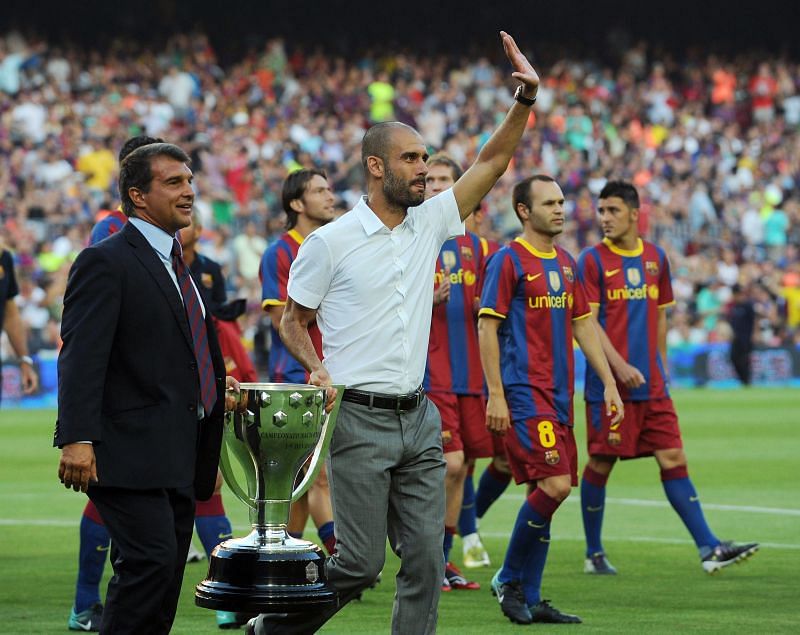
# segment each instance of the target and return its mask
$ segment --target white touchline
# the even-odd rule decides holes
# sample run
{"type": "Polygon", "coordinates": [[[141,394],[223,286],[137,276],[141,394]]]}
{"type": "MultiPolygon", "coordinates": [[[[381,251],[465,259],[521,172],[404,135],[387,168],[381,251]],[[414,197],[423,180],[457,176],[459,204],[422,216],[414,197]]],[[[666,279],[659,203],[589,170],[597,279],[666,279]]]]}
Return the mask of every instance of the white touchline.
{"type": "MultiPolygon", "coordinates": [[[[694,541],[690,539],[659,538],[644,536],[609,536],[603,535],[603,542],[638,542],[664,544],[680,544],[695,545],[694,541]]],[[[759,541],[760,547],[773,549],[796,550],[800,550],[800,544],[764,542],[759,541]]],[[[553,541],[573,541],[584,542],[586,538],[582,535],[562,535],[557,532],[553,532],[551,537],[553,541]]],[[[481,537],[508,539],[509,532],[487,532],[479,531],[481,537]]]]}
{"type": "MultiPolygon", "coordinates": [[[[753,506],[707,503],[701,500],[703,508],[708,510],[737,512],[791,516],[800,516],[800,509],[753,506]]],[[[670,502],[663,500],[654,500],[640,499],[607,497],[606,503],[628,506],[650,507],[671,508],[670,502]]],[[[507,500],[517,503],[525,498],[522,494],[506,494],[493,504],[507,500]]],[[[580,504],[580,496],[566,498],[566,503],[575,504],[580,504]]]]}

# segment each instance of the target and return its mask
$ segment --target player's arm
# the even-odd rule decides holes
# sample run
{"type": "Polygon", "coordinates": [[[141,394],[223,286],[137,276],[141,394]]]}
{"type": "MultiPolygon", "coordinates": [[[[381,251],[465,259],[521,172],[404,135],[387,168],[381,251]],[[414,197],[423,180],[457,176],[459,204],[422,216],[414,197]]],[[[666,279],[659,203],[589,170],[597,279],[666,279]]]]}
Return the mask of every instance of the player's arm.
{"type": "Polygon", "coordinates": [[[621,421],[624,415],[624,407],[617,388],[615,379],[608,362],[601,343],[600,332],[601,330],[590,315],[573,320],[573,334],[585,356],[587,360],[598,374],[604,386],[604,398],[607,416],[613,416],[611,424],[621,421]]]}
{"type": "MultiPolygon", "coordinates": [[[[305,307],[295,302],[289,297],[283,311],[279,326],[279,334],[288,351],[310,374],[309,383],[319,386],[328,387],[332,386],[332,379],[316,352],[308,329],[309,325],[315,321],[316,315],[316,310],[305,307]]],[[[332,409],[336,394],[336,389],[330,388],[328,392],[328,411],[332,409]]]]}
{"type": "Polygon", "coordinates": [[[269,304],[264,306],[264,309],[267,313],[271,321],[273,328],[277,331],[279,331],[282,318],[284,313],[285,305],[281,304],[269,304]]]}
{"type": "Polygon", "coordinates": [[[666,377],[665,378],[668,382],[669,376],[667,357],[667,315],[666,306],[662,307],[659,307],[657,322],[657,345],[666,377]]]}
{"type": "Polygon", "coordinates": [[[594,324],[601,343],[602,349],[614,374],[622,385],[630,389],[634,389],[644,384],[645,379],[641,371],[634,366],[628,363],[618,352],[597,319],[599,311],[599,306],[595,304],[591,304],[592,317],[591,319],[594,324]]]}
{"type": "MultiPolygon", "coordinates": [[[[515,101],[504,120],[482,148],[475,162],[453,186],[453,190],[459,209],[462,220],[468,217],[476,208],[480,202],[506,170],[524,130],[530,114],[530,107],[515,101]]],[[[514,70],[511,76],[523,83],[523,96],[533,100],[538,92],[539,78],[536,72],[510,35],[501,30],[501,36],[505,53],[514,70]]]]}
{"type": "Polygon", "coordinates": [[[13,299],[7,299],[3,327],[8,337],[9,341],[17,356],[22,359],[20,363],[21,383],[24,394],[32,394],[38,386],[38,377],[35,370],[28,360],[22,358],[28,358],[28,351],[26,337],[26,329],[17,305],[13,299]]]}
{"type": "Polygon", "coordinates": [[[479,351],[488,391],[488,396],[486,414],[486,426],[490,431],[501,434],[505,433],[510,424],[510,418],[508,406],[505,398],[500,367],[500,359],[498,335],[498,330],[503,321],[497,317],[489,317],[483,314],[478,321],[479,351]]]}

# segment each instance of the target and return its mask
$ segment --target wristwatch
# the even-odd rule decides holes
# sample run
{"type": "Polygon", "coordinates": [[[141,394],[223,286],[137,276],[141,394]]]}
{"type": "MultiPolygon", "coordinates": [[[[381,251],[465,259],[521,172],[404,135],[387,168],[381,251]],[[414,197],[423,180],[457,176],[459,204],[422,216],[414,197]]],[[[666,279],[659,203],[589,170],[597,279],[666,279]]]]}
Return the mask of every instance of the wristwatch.
{"type": "Polygon", "coordinates": [[[33,367],[34,363],[32,357],[28,356],[29,355],[19,356],[19,363],[22,364],[26,364],[33,367]]]}
{"type": "Polygon", "coordinates": [[[528,98],[523,95],[524,85],[519,85],[516,90],[514,94],[514,99],[518,102],[526,106],[530,107],[534,105],[536,101],[536,97],[528,98]]]}

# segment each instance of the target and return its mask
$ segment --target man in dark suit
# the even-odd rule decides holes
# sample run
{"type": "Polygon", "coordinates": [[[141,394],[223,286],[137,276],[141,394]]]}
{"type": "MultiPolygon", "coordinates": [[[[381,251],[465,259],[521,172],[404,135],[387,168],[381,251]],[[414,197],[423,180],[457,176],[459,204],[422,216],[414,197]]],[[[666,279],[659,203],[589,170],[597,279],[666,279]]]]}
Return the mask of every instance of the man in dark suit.
{"type": "Polygon", "coordinates": [[[198,283],[191,278],[174,234],[190,223],[194,196],[188,156],[177,146],[157,142],[135,150],[121,164],[119,186],[123,208],[130,220],[117,234],[82,251],[71,270],[64,299],[62,326],[63,347],[59,359],[59,409],[54,442],[62,451],[58,477],[66,487],[87,492],[108,527],[112,540],[112,558],[115,574],[109,583],[101,633],[168,633],[174,619],[193,522],[195,499],[208,499],[214,490],[224,408],[233,406],[233,398],[226,399],[226,387],[239,390],[236,381],[227,377],[209,310],[202,303],[198,283]]]}

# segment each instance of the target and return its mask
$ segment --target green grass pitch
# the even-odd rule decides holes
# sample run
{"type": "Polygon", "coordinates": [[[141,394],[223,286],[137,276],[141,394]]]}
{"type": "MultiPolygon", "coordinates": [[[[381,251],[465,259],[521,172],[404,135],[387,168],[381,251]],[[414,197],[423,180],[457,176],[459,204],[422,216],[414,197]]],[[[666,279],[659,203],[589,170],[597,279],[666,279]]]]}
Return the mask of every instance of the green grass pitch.
{"type": "MultiPolygon", "coordinates": [[[[554,517],[550,555],[544,578],[544,595],[561,609],[582,616],[583,626],[530,627],[541,633],[569,630],[612,633],[773,633],[798,631],[797,611],[800,606],[800,428],[800,394],[792,389],[753,389],[718,391],[679,391],[675,396],[689,459],[689,468],[713,530],[724,539],[761,541],[761,551],[745,564],[733,566],[712,577],[703,572],[689,535],[666,502],[652,458],[619,464],[610,482],[604,535],[607,551],[620,572],[615,578],[596,578],[582,574],[583,544],[577,489],[554,517]]],[[[77,562],[78,522],[86,497],[64,489],[56,479],[58,452],[50,447],[55,413],[51,411],[1,410],[0,417],[0,633],[64,633],[73,596],[77,562]]],[[[451,635],[509,633],[525,629],[506,621],[488,590],[493,568],[468,572],[484,588],[442,595],[438,632],[451,635]]],[[[397,561],[389,552],[381,584],[333,618],[323,633],[388,633],[397,561]]],[[[512,488],[485,516],[480,529],[494,565],[500,565],[512,523],[522,499],[522,488],[512,488]]],[[[193,588],[206,574],[206,562],[187,566],[180,607],[173,630],[177,634],[217,633],[213,612],[193,606],[193,588]]],[[[226,490],[225,503],[237,536],[247,532],[246,508],[226,490]]],[[[583,449],[583,403],[576,400],[578,444],[583,449]]],[[[453,560],[460,565],[461,542],[456,538],[453,560]]],[[[107,564],[103,593],[111,567],[107,564]]]]}

